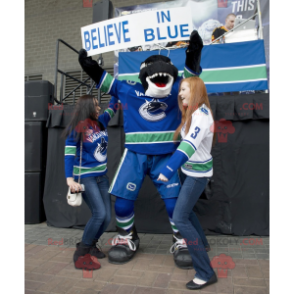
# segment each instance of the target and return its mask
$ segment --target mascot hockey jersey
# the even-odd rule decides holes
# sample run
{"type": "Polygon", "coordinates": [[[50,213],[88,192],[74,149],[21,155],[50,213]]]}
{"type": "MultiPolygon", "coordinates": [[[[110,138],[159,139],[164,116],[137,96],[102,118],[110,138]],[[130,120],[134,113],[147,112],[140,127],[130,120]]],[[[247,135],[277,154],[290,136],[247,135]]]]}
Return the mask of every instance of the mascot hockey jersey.
{"type": "MultiPolygon", "coordinates": [[[[110,76],[105,70],[99,84],[97,84],[97,88],[101,88],[102,91],[118,97],[123,105],[124,115],[125,147],[134,152],[150,155],[158,155],[171,153],[175,151],[178,145],[173,139],[173,135],[181,120],[181,112],[179,111],[177,98],[178,94],[179,84],[181,77],[177,77],[174,82],[170,93],[162,98],[156,98],[146,95],[143,86],[139,83],[128,81],[119,81],[110,76]]],[[[186,65],[184,72],[184,77],[192,76],[197,74],[189,70],[186,65]]]]}

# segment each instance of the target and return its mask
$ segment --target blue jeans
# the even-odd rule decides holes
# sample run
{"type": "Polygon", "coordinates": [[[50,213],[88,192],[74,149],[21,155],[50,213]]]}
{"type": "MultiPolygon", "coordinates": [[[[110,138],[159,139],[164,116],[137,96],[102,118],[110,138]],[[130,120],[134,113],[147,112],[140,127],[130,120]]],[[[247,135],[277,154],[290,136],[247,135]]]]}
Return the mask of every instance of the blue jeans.
{"type": "Polygon", "coordinates": [[[195,277],[199,278],[207,282],[212,276],[214,272],[210,264],[210,260],[206,251],[204,241],[208,244],[206,238],[203,240],[203,235],[205,236],[195,212],[192,221],[191,214],[193,208],[207,184],[209,178],[205,177],[201,178],[196,178],[187,176],[181,189],[173,214],[173,219],[182,236],[185,240],[193,262],[193,266],[196,272],[195,277]]]}
{"type": "Polygon", "coordinates": [[[102,176],[81,178],[81,183],[85,185],[85,190],[82,194],[84,200],[90,209],[92,214],[91,218],[90,218],[85,227],[82,239],[82,242],[87,245],[91,245],[94,239],[99,239],[106,229],[109,224],[111,220],[111,197],[108,192],[109,186],[109,181],[107,175],[102,176]]]}
{"type": "MultiPolygon", "coordinates": [[[[199,233],[200,237],[202,240],[204,247],[210,247],[206,237],[199,221],[195,213],[192,208],[189,218],[189,219],[194,227],[197,231],[199,233]]],[[[183,186],[183,182],[184,183],[187,176],[188,175],[184,174],[180,169],[180,179],[183,186]]],[[[199,195],[198,199],[200,197],[199,195]]],[[[200,194],[201,195],[202,191],[200,194]]]]}

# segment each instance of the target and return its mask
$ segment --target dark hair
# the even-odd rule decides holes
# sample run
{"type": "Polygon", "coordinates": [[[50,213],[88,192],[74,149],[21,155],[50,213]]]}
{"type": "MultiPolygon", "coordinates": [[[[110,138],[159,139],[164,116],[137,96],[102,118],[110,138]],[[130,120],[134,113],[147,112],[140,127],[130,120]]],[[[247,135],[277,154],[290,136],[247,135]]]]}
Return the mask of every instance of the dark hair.
{"type": "Polygon", "coordinates": [[[66,137],[70,135],[75,129],[76,133],[75,139],[78,141],[83,139],[83,133],[84,135],[83,129],[86,123],[87,124],[91,124],[95,125],[99,127],[101,131],[105,130],[105,128],[103,124],[97,120],[95,116],[96,112],[96,105],[98,105],[98,101],[96,97],[92,95],[84,95],[79,98],[75,107],[74,113],[72,118],[62,135],[66,137]]]}

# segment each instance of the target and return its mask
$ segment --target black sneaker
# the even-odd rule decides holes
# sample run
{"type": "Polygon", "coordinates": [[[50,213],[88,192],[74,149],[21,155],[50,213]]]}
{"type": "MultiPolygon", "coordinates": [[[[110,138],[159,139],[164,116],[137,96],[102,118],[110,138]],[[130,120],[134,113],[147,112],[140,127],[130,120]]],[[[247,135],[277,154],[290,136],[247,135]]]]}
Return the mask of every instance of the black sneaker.
{"type": "Polygon", "coordinates": [[[117,264],[123,264],[129,262],[134,256],[139,247],[140,240],[137,234],[135,226],[134,225],[132,229],[129,234],[128,232],[118,227],[117,226],[118,232],[119,234],[114,237],[112,241],[112,246],[108,253],[108,259],[110,263],[117,264]]]}

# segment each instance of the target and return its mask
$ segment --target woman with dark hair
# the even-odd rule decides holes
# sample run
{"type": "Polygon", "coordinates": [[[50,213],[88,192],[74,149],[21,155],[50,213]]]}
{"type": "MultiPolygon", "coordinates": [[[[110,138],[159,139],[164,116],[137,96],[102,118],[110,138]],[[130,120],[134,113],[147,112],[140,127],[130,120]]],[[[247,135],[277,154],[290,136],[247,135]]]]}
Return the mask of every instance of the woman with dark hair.
{"type": "Polygon", "coordinates": [[[167,181],[180,167],[186,177],[180,191],[173,213],[172,219],[185,241],[187,247],[192,258],[193,266],[196,272],[194,279],[186,284],[187,289],[195,290],[200,289],[213,283],[217,282],[217,278],[210,264],[210,260],[206,251],[205,245],[202,237],[204,234],[199,222],[197,226],[191,220],[190,215],[197,201],[204,190],[208,181],[213,174],[213,160],[211,154],[211,150],[214,137],[214,121],[204,82],[198,77],[192,77],[181,80],[178,98],[179,107],[182,113],[182,118],[181,123],[174,134],[174,142],[178,139],[180,133],[182,140],[179,146],[159,175],[158,180],[167,181]]]}
{"type": "Polygon", "coordinates": [[[78,192],[82,190],[83,183],[85,190],[82,194],[84,200],[91,210],[92,216],[86,224],[81,242],[77,243],[77,248],[73,257],[76,268],[79,268],[76,263],[79,258],[88,254],[97,258],[104,258],[105,254],[101,250],[97,248],[96,244],[101,235],[103,234],[111,220],[111,200],[109,192],[108,194],[109,184],[107,174],[107,157],[108,135],[106,127],[108,123],[115,113],[118,100],[113,96],[108,107],[103,114],[99,115],[101,109],[96,98],[91,95],[85,95],[80,97],[76,105],[74,114],[69,124],[64,133],[67,138],[65,144],[65,172],[67,180],[67,185],[69,186],[72,193],[78,192]],[[80,153],[82,151],[82,159],[80,166],[80,153]],[[80,176],[80,183],[77,182],[80,176]]]}

